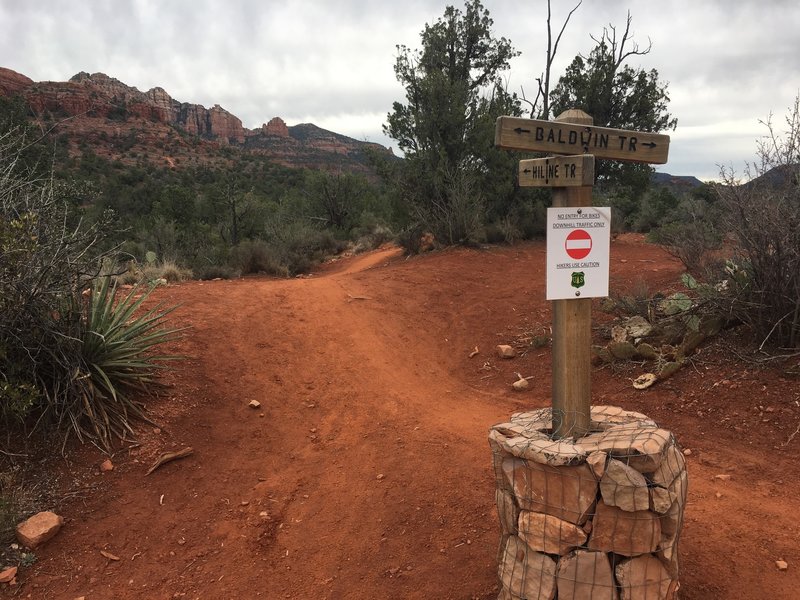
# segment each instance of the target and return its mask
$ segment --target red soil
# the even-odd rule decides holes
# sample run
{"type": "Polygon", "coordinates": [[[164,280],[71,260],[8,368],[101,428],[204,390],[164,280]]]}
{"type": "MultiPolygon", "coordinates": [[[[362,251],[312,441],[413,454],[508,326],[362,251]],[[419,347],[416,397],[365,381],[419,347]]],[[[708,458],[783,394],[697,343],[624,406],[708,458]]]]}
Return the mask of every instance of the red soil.
{"type": "MultiPolygon", "coordinates": [[[[91,447],[82,448],[60,472],[73,478],[59,509],[67,520],[59,536],[37,551],[38,562],[20,572],[17,588],[3,587],[0,596],[72,600],[300,598],[493,599],[497,596],[496,561],[499,534],[487,431],[519,410],[550,405],[550,360],[548,347],[507,362],[495,358],[494,347],[550,328],[550,308],[544,297],[544,244],[536,243],[506,248],[454,249],[405,260],[392,248],[329,264],[312,277],[288,280],[262,278],[181,284],[156,291],[159,300],[181,304],[172,321],[192,328],[171,350],[189,356],[167,375],[168,393],[150,404],[161,429],[141,428],[139,445],[114,454],[114,471],[100,475],[97,468],[103,457],[91,447]],[[144,474],[159,453],[191,446],[195,454],[144,474]],[[528,392],[512,392],[515,371],[533,377],[528,392]],[[247,407],[251,399],[261,402],[260,410],[247,407]],[[120,558],[110,561],[100,550],[120,558]]],[[[703,346],[688,367],[646,391],[633,390],[631,380],[648,368],[640,365],[594,370],[592,401],[644,412],[672,431],[689,454],[690,490],[681,550],[682,600],[800,598],[800,519],[794,512],[800,492],[799,436],[800,391],[797,378],[783,373],[786,363],[758,366],[733,354],[736,332],[727,332],[703,346]],[[779,558],[789,563],[787,572],[775,568],[779,558]],[[714,480],[716,474],[731,474],[730,480],[714,480]]],[[[681,266],[657,248],[629,235],[612,243],[611,288],[618,294],[646,284],[653,291],[676,287],[681,266]]],[[[595,309],[596,326],[610,319],[595,309]]]]}

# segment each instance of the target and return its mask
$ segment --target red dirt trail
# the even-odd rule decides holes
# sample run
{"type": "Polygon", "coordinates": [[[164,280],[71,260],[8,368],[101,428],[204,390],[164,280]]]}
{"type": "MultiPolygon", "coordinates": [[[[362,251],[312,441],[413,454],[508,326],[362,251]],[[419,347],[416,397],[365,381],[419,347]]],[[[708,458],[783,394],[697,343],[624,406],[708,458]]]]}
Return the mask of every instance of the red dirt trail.
{"type": "MultiPolygon", "coordinates": [[[[80,450],[65,468],[76,480],[59,511],[68,519],[59,536],[37,551],[38,562],[20,573],[18,586],[0,591],[2,597],[103,600],[152,599],[372,599],[496,599],[496,561],[499,533],[487,433],[491,424],[506,421],[512,412],[550,404],[550,359],[547,347],[508,362],[495,359],[494,346],[548,331],[551,310],[544,298],[544,243],[531,243],[508,248],[454,249],[405,260],[392,248],[330,263],[312,276],[290,280],[264,278],[188,283],[157,290],[157,300],[180,305],[171,322],[192,328],[171,350],[189,357],[166,376],[167,393],[150,403],[159,428],[141,427],[139,444],[114,454],[115,470],[101,475],[96,470],[103,457],[89,446],[80,450]],[[158,453],[192,446],[194,454],[144,475],[158,453]],[[532,377],[530,391],[513,393],[514,371],[532,377]]],[[[592,401],[644,412],[674,433],[689,455],[690,493],[681,546],[682,600],[800,598],[800,520],[797,516],[800,436],[789,438],[800,422],[800,384],[772,363],[762,368],[731,354],[732,331],[701,348],[694,361],[669,380],[640,392],[629,384],[646,366],[595,369],[592,401]],[[779,557],[790,564],[784,573],[775,568],[779,557]],[[716,474],[731,474],[730,481],[714,480],[716,474]]],[[[616,294],[647,287],[653,291],[679,286],[680,263],[634,236],[622,236],[612,244],[611,288],[616,294]]],[[[599,310],[594,311],[597,337],[610,318],[599,310]]]]}

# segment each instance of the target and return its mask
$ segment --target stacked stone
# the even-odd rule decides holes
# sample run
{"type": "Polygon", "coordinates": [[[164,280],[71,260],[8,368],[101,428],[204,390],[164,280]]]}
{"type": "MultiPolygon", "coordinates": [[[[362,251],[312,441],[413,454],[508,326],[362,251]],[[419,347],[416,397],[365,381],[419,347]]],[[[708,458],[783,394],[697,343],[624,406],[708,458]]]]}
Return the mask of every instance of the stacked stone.
{"type": "Polygon", "coordinates": [[[678,587],[678,545],[688,484],[685,459],[671,434],[644,415],[605,405],[591,408],[592,433],[577,440],[552,440],[551,408],[513,415],[510,422],[494,426],[489,434],[496,480],[496,498],[502,533],[498,571],[502,587],[498,600],[676,600],[678,587]]]}

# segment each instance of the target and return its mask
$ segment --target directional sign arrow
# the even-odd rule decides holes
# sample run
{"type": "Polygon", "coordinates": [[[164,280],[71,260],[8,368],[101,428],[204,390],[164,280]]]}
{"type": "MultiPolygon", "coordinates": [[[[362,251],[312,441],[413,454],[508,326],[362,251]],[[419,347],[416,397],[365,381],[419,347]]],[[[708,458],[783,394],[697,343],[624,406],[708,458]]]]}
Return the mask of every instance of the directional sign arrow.
{"type": "Polygon", "coordinates": [[[546,158],[522,160],[519,165],[519,186],[524,187],[565,187],[592,186],[594,178],[594,155],[582,154],[574,156],[557,156],[546,158]]]}
{"type": "Polygon", "coordinates": [[[599,158],[612,159],[643,163],[662,164],[667,162],[670,139],[668,135],[590,126],[574,123],[516,118],[504,116],[497,118],[495,136],[495,145],[502,149],[563,154],[591,153],[599,158]]]}

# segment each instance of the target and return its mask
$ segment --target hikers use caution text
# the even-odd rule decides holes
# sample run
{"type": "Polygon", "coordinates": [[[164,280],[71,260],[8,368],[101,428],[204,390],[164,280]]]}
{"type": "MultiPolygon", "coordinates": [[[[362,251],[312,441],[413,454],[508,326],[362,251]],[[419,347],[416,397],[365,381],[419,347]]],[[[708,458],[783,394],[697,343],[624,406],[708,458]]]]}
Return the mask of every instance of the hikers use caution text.
{"type": "Polygon", "coordinates": [[[549,208],[547,222],[547,300],[553,300],[595,297],[603,297],[608,296],[610,240],[610,220],[611,210],[607,207],[586,207],[582,208],[549,208]]]}

